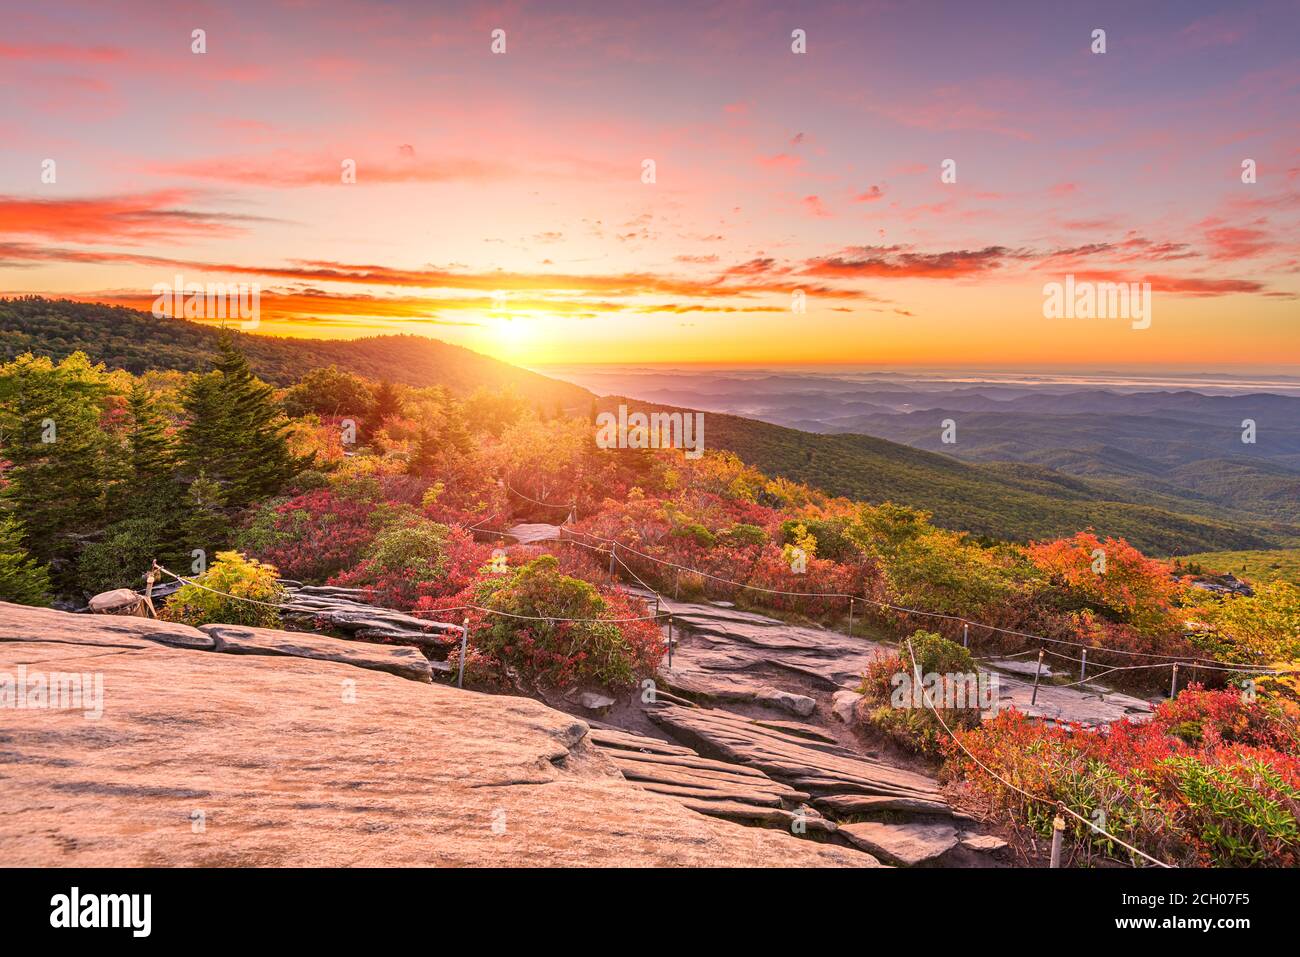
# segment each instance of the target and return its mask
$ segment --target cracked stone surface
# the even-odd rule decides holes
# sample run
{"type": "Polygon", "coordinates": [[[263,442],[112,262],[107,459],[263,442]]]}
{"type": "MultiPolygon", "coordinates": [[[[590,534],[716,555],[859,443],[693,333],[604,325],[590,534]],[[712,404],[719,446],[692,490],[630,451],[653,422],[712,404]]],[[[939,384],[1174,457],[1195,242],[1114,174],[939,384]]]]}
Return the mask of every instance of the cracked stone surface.
{"type": "MultiPolygon", "coordinates": [[[[872,865],[872,856],[853,849],[801,839],[774,828],[743,827],[690,810],[698,794],[657,794],[627,779],[613,760],[592,744],[588,724],[530,699],[463,692],[339,659],[291,656],[287,649],[306,646],[302,634],[254,635],[243,642],[282,641],[276,653],[218,653],[218,638],[193,628],[136,618],[81,615],[0,603],[0,673],[95,671],[104,677],[103,716],[89,721],[80,710],[0,708],[0,859],[9,865],[139,866],[509,865],[740,866],[872,865]]],[[[738,786],[686,765],[676,787],[681,791],[731,789],[747,798],[786,793],[773,785],[738,786]]]]}

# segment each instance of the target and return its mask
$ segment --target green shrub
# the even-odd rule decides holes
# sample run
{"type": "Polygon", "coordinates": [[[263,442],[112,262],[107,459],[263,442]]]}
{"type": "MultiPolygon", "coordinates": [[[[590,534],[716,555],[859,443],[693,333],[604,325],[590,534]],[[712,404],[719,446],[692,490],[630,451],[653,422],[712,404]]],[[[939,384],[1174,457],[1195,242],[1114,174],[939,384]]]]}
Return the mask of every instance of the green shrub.
{"type": "MultiPolygon", "coordinates": [[[[934,633],[917,630],[910,638],[912,654],[908,653],[906,642],[897,652],[876,658],[867,667],[860,690],[868,703],[865,719],[867,724],[906,750],[934,757],[939,756],[947,735],[931,707],[905,692],[914,685],[917,670],[923,677],[929,675],[956,676],[977,675],[974,660],[966,649],[934,633]]],[[[933,703],[949,729],[978,727],[982,713],[975,701],[971,707],[948,708],[941,701],[933,703]]],[[[942,693],[949,688],[949,679],[945,676],[934,690],[942,693]]]]}
{"type": "Polygon", "coordinates": [[[761,546],[767,542],[766,532],[760,527],[752,524],[736,523],[726,530],[722,536],[726,544],[739,547],[752,546],[761,546]]]}
{"type": "Polygon", "coordinates": [[[592,584],[560,573],[556,557],[546,554],[528,563],[509,577],[482,579],[477,586],[476,603],[506,615],[477,615],[471,638],[476,649],[505,667],[515,669],[536,682],[559,687],[578,681],[593,681],[608,687],[625,687],[654,670],[663,648],[658,626],[646,620],[628,620],[642,613],[616,594],[604,598],[592,584]],[[573,621],[563,619],[624,619],[620,620],[573,621]]]}
{"type": "Polygon", "coordinates": [[[695,544],[701,547],[713,547],[716,543],[716,537],[703,525],[696,523],[691,523],[678,526],[672,530],[671,536],[681,538],[691,538],[695,544]]]}
{"type": "Polygon", "coordinates": [[[285,590],[276,582],[277,572],[274,566],[264,564],[234,551],[218,552],[215,562],[191,584],[186,584],[173,594],[161,613],[161,618],[194,626],[217,623],[274,628],[281,624],[278,608],[272,607],[282,602],[285,590]]]}
{"type": "Polygon", "coordinates": [[[127,518],[108,526],[101,540],[87,545],[83,550],[77,565],[77,585],[91,595],[121,587],[140,588],[145,574],[155,558],[162,564],[169,564],[170,553],[164,554],[167,531],[164,523],[152,517],[127,518]]]}

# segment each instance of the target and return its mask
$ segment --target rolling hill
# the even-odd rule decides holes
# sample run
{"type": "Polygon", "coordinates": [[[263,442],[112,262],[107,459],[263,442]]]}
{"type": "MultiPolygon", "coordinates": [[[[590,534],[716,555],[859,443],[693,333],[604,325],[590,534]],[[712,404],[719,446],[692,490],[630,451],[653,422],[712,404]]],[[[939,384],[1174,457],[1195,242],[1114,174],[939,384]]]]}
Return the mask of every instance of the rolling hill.
{"type": "MultiPolygon", "coordinates": [[[[513,387],[520,395],[552,411],[556,407],[587,412],[592,396],[588,390],[504,363],[459,346],[421,336],[393,335],[347,340],[322,340],[273,337],[235,332],[238,344],[259,376],[276,385],[289,385],[310,368],[333,365],[374,380],[386,379],[411,386],[441,384],[460,397],[481,386],[491,388],[513,387]]],[[[99,304],[29,297],[0,300],[0,359],[8,360],[27,351],[59,359],[79,350],[107,366],[137,373],[153,368],[195,371],[206,369],[221,331],[212,326],[99,304]]]]}
{"type": "MultiPolygon", "coordinates": [[[[1146,487],[1071,475],[1038,465],[970,462],[861,434],[815,434],[734,415],[706,413],[706,447],[729,450],[767,473],[804,482],[830,493],[874,503],[892,501],[931,511],[937,524],[983,536],[1020,541],[1065,535],[1090,526],[1105,535],[1123,536],[1150,554],[1163,554],[1268,548],[1300,540],[1300,529],[1288,524],[1253,521],[1206,498],[1200,502],[1146,487]]],[[[587,415],[595,395],[586,389],[524,370],[460,347],[418,336],[400,335],[341,341],[294,339],[238,334],[239,344],[260,376],[285,386],[312,367],[332,364],[365,377],[418,385],[442,384],[462,396],[479,387],[510,387],[550,411],[557,407],[587,415]]],[[[79,349],[110,366],[138,373],[153,367],[189,371],[205,368],[219,332],[211,327],[102,305],[33,298],[0,301],[0,357],[9,358],[26,351],[59,358],[79,349]]],[[[642,410],[675,408],[612,396],[598,400],[602,410],[626,402],[642,410]]]]}

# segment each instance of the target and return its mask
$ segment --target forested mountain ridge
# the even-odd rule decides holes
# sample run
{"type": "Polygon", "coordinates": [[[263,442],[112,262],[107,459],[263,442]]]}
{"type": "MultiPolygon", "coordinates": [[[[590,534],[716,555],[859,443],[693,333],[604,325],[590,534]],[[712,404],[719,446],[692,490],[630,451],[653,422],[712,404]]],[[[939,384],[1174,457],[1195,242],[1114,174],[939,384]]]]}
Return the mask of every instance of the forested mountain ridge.
{"type": "MultiPolygon", "coordinates": [[[[948,456],[858,434],[814,434],[738,416],[707,412],[705,447],[728,450],[768,473],[815,486],[833,494],[875,503],[891,501],[930,511],[937,525],[983,536],[1018,541],[1050,538],[1092,527],[1105,534],[1124,537],[1141,548],[1163,554],[1277,546],[1300,536],[1300,529],[1281,523],[1254,522],[1211,501],[1200,502],[1038,467],[963,462],[948,456]]],[[[510,365],[463,348],[420,336],[398,335],[339,341],[276,338],[235,332],[233,339],[257,374],[273,384],[288,385],[313,368],[332,365],[367,378],[417,386],[440,385],[462,397],[479,388],[512,390],[549,415],[558,410],[586,415],[596,397],[588,390],[510,365]]],[[[0,358],[9,359],[28,351],[58,360],[80,349],[96,362],[138,373],[149,369],[206,370],[222,333],[214,327],[105,305],[30,297],[0,301],[0,358]]],[[[640,409],[674,409],[631,399],[607,397],[598,401],[602,410],[624,403],[640,409]]]]}
{"type": "MultiPolygon", "coordinates": [[[[931,511],[936,525],[983,536],[1018,541],[1052,538],[1090,527],[1104,534],[1125,538],[1142,548],[1173,555],[1196,549],[1195,542],[1231,541],[1252,542],[1247,548],[1268,547],[1292,539],[1300,530],[1291,525],[1252,522],[1207,503],[1204,511],[1190,509],[1186,500],[1098,480],[1079,478],[1045,468],[1001,463],[977,464],[859,434],[813,434],[723,413],[705,413],[705,446],[735,452],[741,459],[767,473],[811,485],[831,494],[873,503],[892,501],[931,511]]],[[[597,403],[601,410],[613,411],[622,403],[643,410],[674,411],[670,408],[621,397],[604,397],[597,403]]]]}
{"type": "MultiPolygon", "coordinates": [[[[508,364],[455,345],[417,335],[386,335],[347,340],[290,339],[232,331],[234,341],[261,379],[286,387],[311,368],[333,365],[367,378],[417,386],[439,383],[460,397],[478,388],[513,388],[520,396],[543,406],[549,414],[559,408],[586,411],[592,395],[587,390],[508,364]]],[[[0,300],[0,362],[27,352],[59,360],[80,349],[97,362],[137,374],[150,369],[168,369],[191,372],[207,369],[222,330],[214,326],[101,304],[26,297],[0,300]]]]}

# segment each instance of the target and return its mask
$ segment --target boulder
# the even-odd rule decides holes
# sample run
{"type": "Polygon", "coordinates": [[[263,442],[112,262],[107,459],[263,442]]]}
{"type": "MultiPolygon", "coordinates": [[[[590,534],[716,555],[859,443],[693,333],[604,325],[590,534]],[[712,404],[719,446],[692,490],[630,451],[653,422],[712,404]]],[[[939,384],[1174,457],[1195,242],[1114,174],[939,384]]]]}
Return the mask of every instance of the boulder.
{"type": "Polygon", "coordinates": [[[147,612],[143,596],[128,588],[119,588],[95,595],[89,602],[89,610],[95,614],[145,616],[147,612]]]}
{"type": "Polygon", "coordinates": [[[974,851],[988,853],[996,852],[1008,847],[1008,842],[994,835],[969,835],[962,838],[960,842],[962,846],[974,851]]]}
{"type": "Polygon", "coordinates": [[[831,711],[833,716],[839,720],[851,726],[855,723],[856,706],[863,696],[859,693],[848,689],[842,689],[833,693],[831,711]]]}

